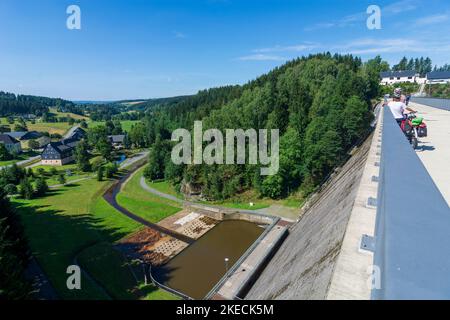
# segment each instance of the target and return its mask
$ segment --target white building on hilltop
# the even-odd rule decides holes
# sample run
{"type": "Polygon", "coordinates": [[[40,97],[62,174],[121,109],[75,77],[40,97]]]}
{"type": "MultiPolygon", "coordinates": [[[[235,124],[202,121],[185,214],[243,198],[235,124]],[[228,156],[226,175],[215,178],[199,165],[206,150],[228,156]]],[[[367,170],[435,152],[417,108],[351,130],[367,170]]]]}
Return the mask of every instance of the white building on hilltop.
{"type": "Polygon", "coordinates": [[[381,84],[384,85],[388,85],[400,83],[420,83],[419,79],[421,79],[418,74],[414,71],[388,71],[386,72],[381,72],[380,74],[381,80],[381,84]]]}

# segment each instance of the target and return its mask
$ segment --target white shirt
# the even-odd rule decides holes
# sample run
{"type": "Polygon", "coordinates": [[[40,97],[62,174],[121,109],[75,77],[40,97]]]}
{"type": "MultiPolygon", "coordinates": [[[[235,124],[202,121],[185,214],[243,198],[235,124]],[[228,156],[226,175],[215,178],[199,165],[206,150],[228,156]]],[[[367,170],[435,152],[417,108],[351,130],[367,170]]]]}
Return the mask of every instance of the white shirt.
{"type": "Polygon", "coordinates": [[[387,104],[390,109],[395,119],[403,119],[405,110],[407,107],[403,102],[397,101],[391,101],[387,104]]]}

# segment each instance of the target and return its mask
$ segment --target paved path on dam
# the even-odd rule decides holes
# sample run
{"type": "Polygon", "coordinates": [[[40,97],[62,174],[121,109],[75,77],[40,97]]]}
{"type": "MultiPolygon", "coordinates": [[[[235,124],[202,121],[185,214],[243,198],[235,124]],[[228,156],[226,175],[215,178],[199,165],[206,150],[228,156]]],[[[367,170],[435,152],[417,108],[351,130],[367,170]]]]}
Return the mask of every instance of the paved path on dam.
{"type": "Polygon", "coordinates": [[[423,116],[428,128],[428,137],[423,138],[419,138],[419,147],[417,151],[418,156],[426,168],[435,183],[449,205],[450,205],[450,112],[448,111],[415,103],[410,103],[410,106],[419,112],[419,116],[423,116]]]}
{"type": "Polygon", "coordinates": [[[179,203],[183,205],[190,205],[199,207],[206,210],[210,210],[212,208],[229,212],[231,211],[236,212],[251,214],[257,214],[265,216],[277,216],[281,218],[286,221],[292,222],[298,217],[298,213],[299,209],[295,208],[285,208],[279,205],[273,205],[268,208],[259,209],[255,210],[250,210],[227,207],[217,206],[219,205],[205,204],[184,200],[177,197],[173,195],[167,194],[157,190],[149,186],[146,182],[144,177],[141,177],[140,182],[141,187],[146,191],[160,197],[179,203]],[[277,214],[276,210],[281,211],[289,211],[287,215],[286,214],[282,215],[277,214]]]}

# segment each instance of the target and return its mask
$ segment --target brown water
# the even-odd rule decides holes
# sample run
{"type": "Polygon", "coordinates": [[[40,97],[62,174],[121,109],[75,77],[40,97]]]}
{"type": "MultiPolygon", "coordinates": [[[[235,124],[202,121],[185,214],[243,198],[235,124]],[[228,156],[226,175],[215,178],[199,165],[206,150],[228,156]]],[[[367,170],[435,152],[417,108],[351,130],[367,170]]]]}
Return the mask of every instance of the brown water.
{"type": "Polygon", "coordinates": [[[242,255],[262,233],[264,229],[253,223],[239,220],[230,220],[221,222],[198,240],[172,259],[166,264],[158,268],[153,270],[153,275],[157,281],[167,286],[183,293],[195,299],[203,299],[207,294],[222,277],[226,273],[225,258],[229,259],[228,265],[230,269],[234,264],[242,255]]]}

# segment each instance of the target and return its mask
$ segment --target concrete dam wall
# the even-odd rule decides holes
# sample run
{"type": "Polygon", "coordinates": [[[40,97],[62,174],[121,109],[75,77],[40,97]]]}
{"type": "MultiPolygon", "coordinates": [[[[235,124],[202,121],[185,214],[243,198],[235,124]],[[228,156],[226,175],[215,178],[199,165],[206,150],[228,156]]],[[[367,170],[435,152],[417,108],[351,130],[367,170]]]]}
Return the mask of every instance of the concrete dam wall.
{"type": "Polygon", "coordinates": [[[313,199],[296,224],[292,226],[285,241],[269,263],[248,293],[245,299],[327,299],[334,272],[344,239],[366,164],[373,139],[372,134],[356,151],[343,167],[336,173],[313,199]]]}

